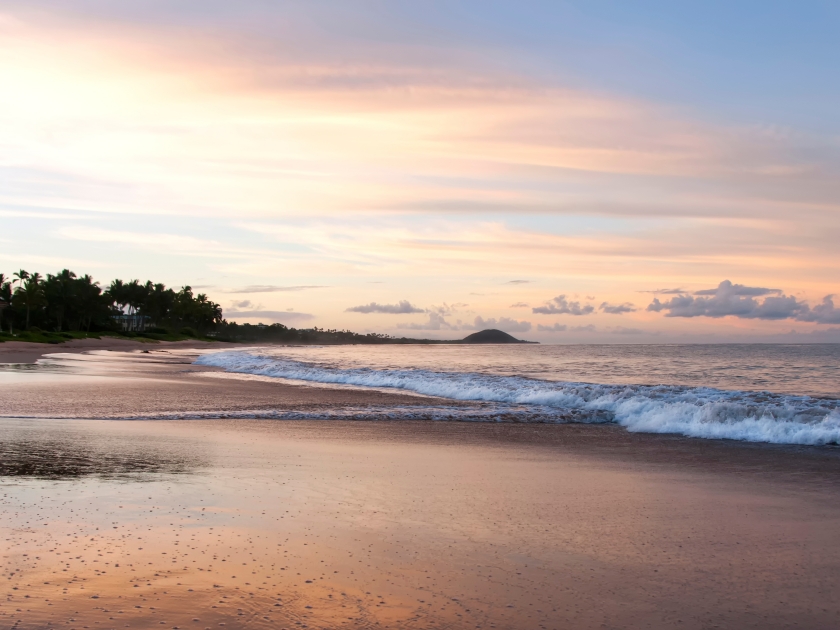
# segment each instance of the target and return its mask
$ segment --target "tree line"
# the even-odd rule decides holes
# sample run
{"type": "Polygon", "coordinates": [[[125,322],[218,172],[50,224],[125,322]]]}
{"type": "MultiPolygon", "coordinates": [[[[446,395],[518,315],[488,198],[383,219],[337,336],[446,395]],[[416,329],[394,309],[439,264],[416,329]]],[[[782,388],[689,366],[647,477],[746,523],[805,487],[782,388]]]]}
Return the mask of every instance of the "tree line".
{"type": "Polygon", "coordinates": [[[10,277],[0,274],[0,332],[35,329],[58,332],[71,331],[90,332],[118,330],[144,331],[157,328],[168,331],[187,329],[203,335],[224,323],[222,308],[202,294],[194,295],[192,288],[187,285],[176,291],[160,283],[114,280],[105,289],[89,275],[79,276],[68,269],[44,276],[21,269],[10,277]]]}

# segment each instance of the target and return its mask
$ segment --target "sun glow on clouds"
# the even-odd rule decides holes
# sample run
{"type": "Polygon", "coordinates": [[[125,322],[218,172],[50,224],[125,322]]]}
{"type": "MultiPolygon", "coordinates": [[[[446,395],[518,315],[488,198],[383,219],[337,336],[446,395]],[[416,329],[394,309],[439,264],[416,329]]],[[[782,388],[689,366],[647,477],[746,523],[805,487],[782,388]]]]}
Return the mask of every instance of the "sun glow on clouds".
{"type": "MultiPolygon", "coordinates": [[[[332,48],[291,36],[298,13],[290,14],[284,40],[220,21],[192,29],[189,24],[97,19],[56,11],[48,15],[21,9],[0,16],[0,168],[9,185],[0,188],[0,208],[37,218],[45,212],[88,212],[103,217],[96,226],[65,213],[49,234],[67,248],[85,242],[157,253],[169,271],[185,256],[237,286],[330,286],[330,290],[295,293],[296,305],[319,316],[318,325],[395,326],[384,312],[367,317],[343,311],[356,303],[453,303],[516,276],[535,278],[532,284],[512,285],[485,299],[471,317],[500,322],[516,315],[510,303],[542,304],[558,294],[597,293],[600,305],[637,303],[637,292],[661,284],[713,285],[726,277],[759,284],[783,285],[817,301],[832,289],[838,235],[838,160],[820,141],[804,134],[756,126],[712,124],[660,103],[543,81],[492,61],[477,64],[468,50],[449,50],[447,58],[390,43],[332,48]],[[167,228],[165,217],[185,217],[208,226],[203,235],[167,228]],[[358,284],[385,278],[386,284],[359,296],[358,284]],[[399,280],[412,282],[411,293],[393,293],[399,280]]],[[[678,330],[683,325],[628,306],[620,317],[678,330]]],[[[260,313],[281,312],[289,305],[273,294],[260,313]]],[[[169,283],[190,281],[174,273],[169,283]]]]}

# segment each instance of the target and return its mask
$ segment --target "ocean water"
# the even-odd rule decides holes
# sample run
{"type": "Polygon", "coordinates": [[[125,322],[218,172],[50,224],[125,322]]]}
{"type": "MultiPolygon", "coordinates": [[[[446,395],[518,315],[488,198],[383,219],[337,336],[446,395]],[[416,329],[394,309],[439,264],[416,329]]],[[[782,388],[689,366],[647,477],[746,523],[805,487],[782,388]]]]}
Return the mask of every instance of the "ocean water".
{"type": "Polygon", "coordinates": [[[399,391],[434,397],[428,405],[331,409],[322,413],[261,412],[262,417],[291,417],[416,419],[482,421],[617,423],[632,432],[675,433],[693,437],[807,445],[840,445],[840,344],[811,344],[807,345],[750,345],[398,346],[257,347],[208,353],[196,359],[198,364],[223,368],[227,372],[316,384],[399,391]]]}

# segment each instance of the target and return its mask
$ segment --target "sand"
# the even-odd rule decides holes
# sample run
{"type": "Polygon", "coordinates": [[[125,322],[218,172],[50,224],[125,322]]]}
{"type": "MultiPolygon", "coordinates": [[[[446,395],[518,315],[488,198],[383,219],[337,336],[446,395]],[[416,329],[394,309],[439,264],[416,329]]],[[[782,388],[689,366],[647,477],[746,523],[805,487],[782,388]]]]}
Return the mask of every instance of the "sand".
{"type": "Polygon", "coordinates": [[[235,345],[222,342],[199,342],[191,340],[172,342],[159,342],[152,340],[137,340],[116,338],[107,336],[99,339],[79,339],[69,340],[59,344],[48,344],[11,341],[0,343],[0,364],[32,364],[48,354],[55,353],[83,353],[93,351],[117,351],[124,352],[153,349],[197,349],[235,347],[235,345]]]}
{"type": "MultiPolygon", "coordinates": [[[[837,578],[840,573],[840,448],[786,447],[627,433],[614,426],[342,421],[6,419],[0,419],[0,627],[35,628],[222,628],[837,628],[840,624],[837,578]]],[[[37,415],[89,405],[96,416],[138,408],[160,411],[182,405],[225,407],[352,404],[375,397],[379,403],[411,404],[415,397],[227,379],[187,364],[188,352],[168,357],[126,355],[83,357],[77,370],[58,360],[54,370],[3,373],[0,414],[37,415]]]]}

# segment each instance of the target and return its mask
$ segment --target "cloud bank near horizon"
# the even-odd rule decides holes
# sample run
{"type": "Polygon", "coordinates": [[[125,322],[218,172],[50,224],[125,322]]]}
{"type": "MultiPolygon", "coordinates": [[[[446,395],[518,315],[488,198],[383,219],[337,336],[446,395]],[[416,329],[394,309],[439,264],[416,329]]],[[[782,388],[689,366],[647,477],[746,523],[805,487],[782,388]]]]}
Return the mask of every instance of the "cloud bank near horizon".
{"type": "Polygon", "coordinates": [[[734,284],[726,280],[721,282],[717,288],[697,291],[692,295],[680,294],[663,303],[656,297],[645,310],[652,312],[664,312],[666,317],[677,317],[682,318],[705,317],[713,318],[732,317],[744,319],[779,320],[792,320],[825,324],[840,323],[840,310],[834,306],[833,295],[824,296],[822,302],[813,307],[791,295],[786,295],[780,290],[734,284]],[[764,296],[763,300],[755,299],[764,296]]]}

